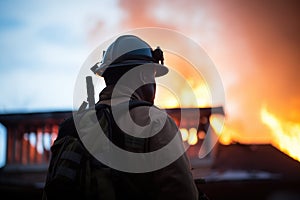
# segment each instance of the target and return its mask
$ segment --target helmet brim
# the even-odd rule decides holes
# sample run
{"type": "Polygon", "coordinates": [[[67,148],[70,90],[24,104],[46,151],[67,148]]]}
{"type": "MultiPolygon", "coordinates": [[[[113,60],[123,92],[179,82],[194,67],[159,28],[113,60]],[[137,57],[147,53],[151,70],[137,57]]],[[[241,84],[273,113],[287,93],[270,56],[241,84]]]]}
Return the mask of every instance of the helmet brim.
{"type": "Polygon", "coordinates": [[[106,69],[111,68],[125,67],[132,66],[146,65],[150,65],[156,69],[156,73],[155,77],[158,77],[166,75],[168,73],[169,69],[165,66],[161,64],[147,61],[135,60],[131,60],[124,62],[115,64],[111,64],[106,66],[100,64],[99,62],[94,65],[91,69],[94,73],[102,77],[106,69]]]}

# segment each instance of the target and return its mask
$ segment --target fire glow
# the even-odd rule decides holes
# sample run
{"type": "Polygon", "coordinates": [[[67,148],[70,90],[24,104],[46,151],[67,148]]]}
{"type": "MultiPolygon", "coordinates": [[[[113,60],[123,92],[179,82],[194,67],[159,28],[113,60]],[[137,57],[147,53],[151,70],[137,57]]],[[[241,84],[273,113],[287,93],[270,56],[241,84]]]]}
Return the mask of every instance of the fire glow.
{"type": "Polygon", "coordinates": [[[288,122],[281,120],[277,117],[268,111],[266,107],[262,107],[261,112],[261,118],[262,122],[268,126],[272,132],[273,136],[272,139],[272,144],[282,151],[283,152],[287,154],[291,157],[299,161],[300,161],[300,124],[299,124],[292,122],[288,122]]]}
{"type": "Polygon", "coordinates": [[[195,128],[185,129],[187,128],[181,128],[180,130],[183,142],[187,142],[190,145],[195,145],[197,144],[199,140],[203,140],[205,137],[205,133],[202,131],[197,132],[197,129],[195,128]]]}
{"type": "MultiPolygon", "coordinates": [[[[292,122],[286,122],[278,117],[267,111],[267,110],[264,106],[261,110],[253,111],[257,113],[262,126],[265,125],[270,129],[271,135],[269,142],[274,146],[291,157],[299,161],[300,161],[300,124],[292,122]]],[[[191,91],[182,86],[177,92],[177,96],[167,91],[162,91],[160,98],[159,105],[164,108],[203,107],[213,107],[211,100],[211,97],[209,87],[203,79],[196,82],[194,77],[185,79],[188,84],[192,89],[191,91]],[[191,101],[192,98],[196,98],[196,101],[191,101]]],[[[248,141],[245,143],[259,143],[259,138],[252,142],[252,139],[243,138],[243,132],[239,128],[235,127],[233,122],[223,116],[213,115],[210,118],[210,123],[213,129],[218,136],[218,139],[221,144],[228,145],[234,142],[239,142],[248,141]]],[[[189,129],[181,129],[182,139],[190,145],[194,145],[205,136],[205,134],[197,133],[197,130],[189,129]]],[[[189,72],[184,76],[189,77],[189,72]]]]}

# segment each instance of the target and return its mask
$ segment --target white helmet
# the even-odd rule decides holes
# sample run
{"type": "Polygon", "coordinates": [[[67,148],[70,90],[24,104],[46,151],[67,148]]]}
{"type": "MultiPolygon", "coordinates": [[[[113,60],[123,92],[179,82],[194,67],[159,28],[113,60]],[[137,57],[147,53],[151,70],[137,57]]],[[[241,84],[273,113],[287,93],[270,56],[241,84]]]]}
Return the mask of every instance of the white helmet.
{"type": "Polygon", "coordinates": [[[150,65],[156,69],[156,77],[162,76],[168,73],[168,68],[163,65],[164,57],[163,59],[163,54],[162,50],[158,47],[153,51],[149,44],[142,40],[136,36],[132,35],[124,35],[117,38],[108,48],[104,53],[102,61],[95,64],[91,69],[94,73],[102,77],[106,69],[114,67],[130,67],[144,64],[149,63],[154,63],[150,65]]]}

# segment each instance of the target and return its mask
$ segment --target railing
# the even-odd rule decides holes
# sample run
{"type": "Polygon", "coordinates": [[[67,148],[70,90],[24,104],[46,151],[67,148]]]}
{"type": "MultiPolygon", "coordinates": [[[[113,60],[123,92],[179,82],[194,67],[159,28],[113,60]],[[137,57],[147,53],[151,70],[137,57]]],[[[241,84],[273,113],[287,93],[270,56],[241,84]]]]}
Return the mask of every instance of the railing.
{"type": "Polygon", "coordinates": [[[23,170],[28,169],[32,169],[45,168],[48,163],[50,156],[50,148],[52,143],[55,139],[58,133],[58,126],[64,119],[73,114],[69,111],[64,112],[52,112],[38,113],[16,114],[12,114],[0,115],[0,122],[6,127],[7,133],[6,167],[10,169],[17,170],[21,169],[23,170]]]}
{"type": "MultiPolygon", "coordinates": [[[[7,128],[7,145],[6,164],[5,168],[12,170],[24,170],[29,169],[33,170],[42,169],[46,169],[50,156],[50,148],[58,133],[59,124],[66,118],[72,115],[72,111],[66,111],[64,112],[51,112],[19,114],[6,114],[0,115],[0,122],[7,128]]],[[[166,111],[174,120],[177,124],[181,121],[181,126],[187,130],[190,130],[197,127],[197,133],[202,132],[207,134],[211,130],[210,126],[210,118],[211,114],[219,114],[224,115],[223,107],[215,107],[213,108],[187,108],[183,109],[187,113],[182,120],[180,120],[181,118],[182,109],[165,109],[166,111]],[[195,111],[200,112],[200,118],[195,120],[193,114],[195,111]]],[[[201,143],[204,138],[199,138],[198,143],[188,150],[188,154],[193,158],[201,145],[201,143]]]]}

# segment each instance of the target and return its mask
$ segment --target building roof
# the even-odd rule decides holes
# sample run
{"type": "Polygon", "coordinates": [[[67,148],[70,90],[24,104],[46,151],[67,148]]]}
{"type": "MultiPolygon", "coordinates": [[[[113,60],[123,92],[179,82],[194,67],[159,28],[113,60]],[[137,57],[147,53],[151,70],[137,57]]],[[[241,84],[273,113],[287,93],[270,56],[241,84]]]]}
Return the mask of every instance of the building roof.
{"type": "MultiPolygon", "coordinates": [[[[207,181],[217,181],[261,179],[267,180],[268,179],[279,179],[300,180],[300,161],[295,160],[279,150],[275,147],[269,144],[246,144],[234,143],[236,144],[226,145],[218,144],[216,153],[214,161],[210,169],[203,178],[207,181]]],[[[194,173],[197,178],[201,178],[196,175],[201,174],[201,168],[197,168],[194,173]]]]}

